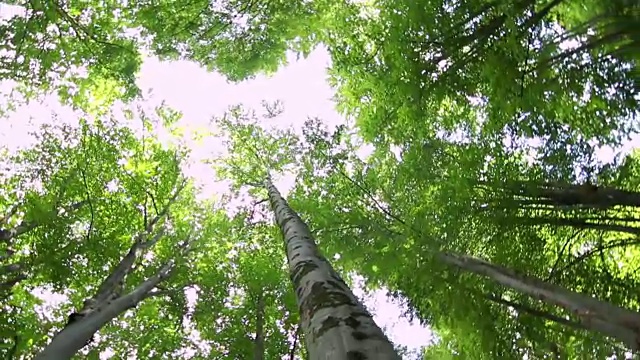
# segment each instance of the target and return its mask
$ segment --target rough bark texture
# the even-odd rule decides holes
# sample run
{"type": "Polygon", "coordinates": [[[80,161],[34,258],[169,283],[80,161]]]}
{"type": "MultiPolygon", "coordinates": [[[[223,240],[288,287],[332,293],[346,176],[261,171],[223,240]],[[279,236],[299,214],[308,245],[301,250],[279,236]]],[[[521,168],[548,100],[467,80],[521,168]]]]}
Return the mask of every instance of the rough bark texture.
{"type": "Polygon", "coordinates": [[[363,360],[367,359],[386,360],[399,360],[400,358],[387,338],[361,303],[325,258],[321,255],[307,226],[289,206],[269,179],[265,183],[271,206],[275,214],[276,221],[282,232],[285,242],[290,274],[296,294],[300,313],[302,330],[304,334],[310,360],[363,360]]]}
{"type": "Polygon", "coordinates": [[[619,307],[583,294],[577,293],[553,284],[545,282],[536,278],[521,275],[509,269],[489,263],[483,260],[468,256],[442,253],[438,256],[443,262],[471,272],[485,276],[500,284],[511,288],[548,303],[561,307],[573,314],[586,329],[599,332],[623,342],[632,350],[640,350],[640,313],[619,307]]]}

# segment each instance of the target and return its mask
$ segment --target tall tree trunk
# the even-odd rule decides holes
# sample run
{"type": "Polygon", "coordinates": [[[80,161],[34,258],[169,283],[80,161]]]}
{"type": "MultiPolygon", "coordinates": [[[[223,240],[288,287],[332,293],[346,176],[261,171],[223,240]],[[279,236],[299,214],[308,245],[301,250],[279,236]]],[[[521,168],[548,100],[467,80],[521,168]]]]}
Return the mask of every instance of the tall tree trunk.
{"type": "Polygon", "coordinates": [[[256,331],[254,343],[255,344],[254,351],[254,360],[263,360],[264,358],[265,347],[264,342],[264,317],[265,303],[263,294],[259,293],[257,294],[256,309],[256,331]]]}
{"type": "Polygon", "coordinates": [[[502,285],[521,292],[550,304],[558,306],[573,314],[586,329],[597,331],[620,341],[633,350],[640,350],[640,313],[619,307],[583,294],[577,293],[553,284],[545,282],[539,279],[518,274],[514,271],[470,256],[441,253],[438,256],[441,261],[450,265],[481,275],[485,276],[502,285]]]}
{"type": "Polygon", "coordinates": [[[298,344],[300,333],[300,325],[298,324],[295,331],[293,335],[293,343],[290,349],[289,354],[289,360],[295,360],[295,356],[298,344]]]}
{"type": "Polygon", "coordinates": [[[564,318],[548,312],[541,310],[533,308],[529,306],[511,301],[492,295],[486,295],[485,297],[489,300],[498,304],[506,306],[511,307],[517,311],[518,313],[522,313],[541,318],[578,330],[590,330],[580,323],[570,320],[564,318]]]}
{"type": "Polygon", "coordinates": [[[293,210],[268,178],[265,185],[276,221],[281,230],[285,242],[291,280],[295,289],[301,320],[301,326],[304,333],[310,360],[346,360],[359,359],[382,360],[400,360],[399,356],[395,351],[392,344],[376,324],[370,314],[325,258],[321,254],[308,227],[293,210]]]}

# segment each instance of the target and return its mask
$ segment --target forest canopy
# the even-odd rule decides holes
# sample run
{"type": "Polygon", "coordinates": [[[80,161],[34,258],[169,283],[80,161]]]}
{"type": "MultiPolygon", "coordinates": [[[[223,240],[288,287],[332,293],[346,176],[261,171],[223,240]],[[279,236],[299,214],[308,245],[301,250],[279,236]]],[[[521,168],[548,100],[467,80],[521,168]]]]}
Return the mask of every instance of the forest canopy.
{"type": "MultiPolygon", "coordinates": [[[[640,120],[640,3],[628,0],[507,0],[247,1],[19,1],[0,2],[0,77],[3,100],[0,106],[0,357],[8,359],[252,359],[632,359],[640,350],[640,120]],[[275,77],[320,52],[328,60],[323,79],[299,73],[287,86],[299,86],[303,104],[272,100],[276,88],[256,87],[253,94],[240,94],[222,111],[185,113],[159,98],[141,81],[146,64],[154,60],[168,70],[152,77],[169,79],[185,63],[228,81],[210,94],[210,102],[220,102],[227,89],[275,77]],[[405,311],[405,317],[434,332],[421,348],[409,350],[365,302],[366,293],[381,290],[405,311]],[[337,121],[309,113],[291,120],[289,112],[327,100],[313,90],[314,80],[330,86],[337,121]],[[46,103],[57,111],[39,111],[30,119],[20,114],[46,103]],[[363,279],[364,296],[355,279],[363,279]],[[249,99],[265,99],[258,106],[249,99]]],[[[195,85],[172,89],[183,96],[204,99],[195,85]]]]}

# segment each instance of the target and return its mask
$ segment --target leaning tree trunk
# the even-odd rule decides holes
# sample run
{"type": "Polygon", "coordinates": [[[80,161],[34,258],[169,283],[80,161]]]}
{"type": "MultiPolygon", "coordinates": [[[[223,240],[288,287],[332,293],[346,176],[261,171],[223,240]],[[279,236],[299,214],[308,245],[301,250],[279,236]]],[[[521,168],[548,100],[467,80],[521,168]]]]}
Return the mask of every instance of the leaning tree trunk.
{"type": "Polygon", "coordinates": [[[540,318],[562,325],[578,330],[589,330],[585,326],[578,322],[566,319],[560,316],[519,303],[505,299],[501,297],[492,295],[485,295],[485,298],[494,303],[512,308],[520,314],[527,314],[531,316],[540,318]]]}
{"type": "Polygon", "coordinates": [[[601,210],[617,206],[640,207],[640,192],[624,190],[608,186],[598,186],[588,183],[579,184],[559,183],[541,183],[521,181],[515,181],[506,185],[506,190],[510,191],[513,195],[529,199],[531,204],[546,205],[560,207],[572,207],[601,210]]]}
{"type": "Polygon", "coordinates": [[[150,296],[150,292],[165,278],[167,277],[169,268],[165,267],[160,273],[141,284],[133,291],[123,296],[120,296],[96,309],[86,316],[74,322],[71,322],[58,333],[54,337],[44,350],[37,355],[33,360],[65,360],[70,359],[82,348],[90,341],[95,333],[109,322],[129,309],[136,307],[138,303],[150,296]]]}
{"type": "MultiPolygon", "coordinates": [[[[159,293],[151,291],[170,276],[176,261],[172,259],[164,263],[156,273],[139,284],[133,289],[127,293],[123,294],[123,288],[127,277],[131,272],[134,265],[142,253],[155,245],[164,236],[164,228],[158,230],[154,236],[150,238],[156,224],[167,215],[169,209],[184,186],[184,183],[178,189],[165,207],[149,223],[144,231],[139,233],[127,254],[123,257],[115,268],[102,282],[92,298],[86,299],[81,310],[70,315],[67,323],[61,331],[56,334],[48,345],[36,356],[33,360],[66,360],[71,358],[82,348],[91,341],[95,333],[108,323],[129,309],[136,307],[140,302],[159,293]]],[[[189,237],[179,248],[180,254],[184,255],[190,245],[189,237]]]]}
{"type": "Polygon", "coordinates": [[[447,253],[441,253],[437,256],[443,262],[474,273],[485,276],[502,285],[521,292],[550,304],[558,306],[572,313],[586,329],[596,331],[621,341],[633,351],[640,350],[640,313],[619,307],[583,294],[577,293],[557,285],[545,282],[539,279],[518,274],[513,270],[487,262],[483,260],[464,255],[458,255],[447,253]]]}
{"type": "Polygon", "coordinates": [[[393,346],[358,299],[325,258],[321,254],[308,227],[292,209],[269,179],[264,183],[269,195],[269,201],[274,212],[276,221],[281,230],[285,242],[291,280],[295,289],[301,320],[301,325],[304,335],[310,360],[340,360],[363,359],[375,360],[400,359],[393,346]]]}
{"type": "Polygon", "coordinates": [[[169,276],[175,264],[175,260],[169,260],[153,275],[126,294],[121,294],[122,285],[126,277],[130,272],[135,261],[142,250],[156,243],[163,232],[160,232],[156,237],[145,242],[136,242],[110,275],[104,280],[93,298],[86,300],[82,310],[71,315],[67,324],[33,360],[64,360],[69,359],[88,343],[90,342],[96,332],[112,320],[122,314],[127,310],[135,307],[142,301],[157,294],[151,291],[169,276]]]}

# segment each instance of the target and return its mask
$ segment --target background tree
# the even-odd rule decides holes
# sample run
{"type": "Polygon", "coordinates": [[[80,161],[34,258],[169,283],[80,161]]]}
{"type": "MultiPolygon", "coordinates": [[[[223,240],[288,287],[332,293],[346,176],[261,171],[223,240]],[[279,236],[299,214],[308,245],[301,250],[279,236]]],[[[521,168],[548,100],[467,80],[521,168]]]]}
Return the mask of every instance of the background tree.
{"type": "MultiPolygon", "coordinates": [[[[14,285],[11,294],[3,299],[7,319],[2,323],[4,332],[15,335],[17,345],[11,351],[16,356],[39,351],[55,331],[64,328],[41,356],[46,359],[48,350],[58,356],[70,356],[89,339],[94,331],[146,298],[156,296],[137,309],[137,313],[152,317],[154,323],[181,321],[186,301],[184,288],[194,285],[192,280],[180,273],[189,271],[190,263],[179,255],[181,247],[211,241],[212,229],[228,220],[221,209],[212,211],[209,204],[206,211],[194,199],[192,186],[186,188],[179,159],[185,155],[183,150],[164,147],[153,136],[139,137],[126,126],[118,125],[109,117],[93,122],[82,121],[78,127],[62,125],[42,128],[37,145],[13,156],[9,165],[17,171],[8,178],[17,188],[7,188],[8,196],[29,196],[42,202],[27,201],[24,213],[15,212],[13,222],[42,224],[11,239],[13,256],[24,265],[22,273],[24,280],[14,285]],[[41,302],[32,293],[39,288],[63,294],[69,301],[52,311],[53,319],[40,318],[35,305],[41,302]],[[62,204],[72,203],[83,202],[67,215],[62,204]],[[170,283],[158,285],[169,273],[175,273],[170,283]],[[56,221],[49,226],[53,216],[62,216],[65,221],[56,221]],[[153,317],[159,312],[164,313],[162,317],[153,317]],[[28,190],[21,194],[20,186],[28,190]],[[45,187],[39,182],[48,180],[45,187]]],[[[159,352],[168,354],[180,348],[180,341],[171,343],[164,337],[152,350],[152,341],[131,343],[118,351],[135,349],[140,354],[159,352]]],[[[107,326],[89,349],[96,354],[114,345],[113,337],[127,336],[119,329],[121,325],[107,326]],[[100,340],[104,337],[111,338],[109,343],[100,340]]],[[[142,113],[142,121],[147,129],[152,125],[142,113]]],[[[141,337],[142,331],[135,337],[129,337],[130,342],[141,337]]]]}
{"type": "Polygon", "coordinates": [[[84,106],[86,101],[103,96],[107,89],[112,95],[110,102],[120,99],[131,100],[141,95],[135,79],[145,53],[155,54],[164,60],[191,59],[210,69],[219,71],[235,82],[249,78],[260,72],[272,73],[287,62],[286,51],[291,49],[305,56],[320,42],[320,29],[326,18],[333,16],[336,3],[327,1],[314,2],[260,3],[249,1],[228,1],[212,6],[208,1],[193,1],[187,4],[171,1],[126,3],[85,0],[77,2],[39,1],[13,1],[2,4],[8,15],[0,25],[0,35],[8,41],[1,46],[7,54],[0,63],[0,80],[11,80],[21,84],[23,92],[32,98],[36,93],[53,91],[58,93],[64,101],[71,101],[76,107],[84,106]]]}

